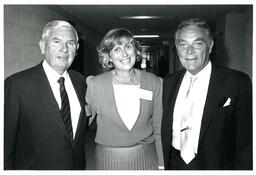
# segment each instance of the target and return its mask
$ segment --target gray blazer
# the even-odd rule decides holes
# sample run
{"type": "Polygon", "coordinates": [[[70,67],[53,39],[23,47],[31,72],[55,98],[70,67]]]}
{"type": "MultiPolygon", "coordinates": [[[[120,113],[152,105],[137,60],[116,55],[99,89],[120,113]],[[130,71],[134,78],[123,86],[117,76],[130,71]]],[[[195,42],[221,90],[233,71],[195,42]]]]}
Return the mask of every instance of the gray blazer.
{"type": "MultiPolygon", "coordinates": [[[[136,122],[131,131],[129,131],[123,122],[118,112],[114,95],[111,72],[107,72],[93,77],[88,79],[87,80],[88,90],[87,88],[86,97],[87,101],[90,106],[93,118],[97,115],[97,129],[95,141],[96,142],[103,145],[112,146],[118,147],[131,146],[138,144],[143,144],[155,142],[160,166],[163,166],[163,162],[162,147],[160,133],[161,120],[162,116],[162,80],[158,77],[153,74],[146,72],[135,70],[140,74],[141,78],[140,88],[146,90],[153,92],[153,96],[152,101],[140,98],[140,113],[138,118],[136,122]]],[[[129,107],[129,104],[126,105],[129,107]]]]}

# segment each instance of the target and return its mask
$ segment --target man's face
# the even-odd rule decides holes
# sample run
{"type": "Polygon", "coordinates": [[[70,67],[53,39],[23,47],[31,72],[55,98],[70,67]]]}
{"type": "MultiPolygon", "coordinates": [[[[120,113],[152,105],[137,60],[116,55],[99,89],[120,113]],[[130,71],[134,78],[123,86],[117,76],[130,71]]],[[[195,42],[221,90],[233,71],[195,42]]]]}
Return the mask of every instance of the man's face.
{"type": "Polygon", "coordinates": [[[49,34],[48,35],[46,40],[41,40],[40,43],[41,52],[45,55],[45,58],[47,62],[54,70],[60,74],[61,74],[66,70],[67,70],[72,63],[76,54],[79,45],[77,44],[76,40],[76,36],[74,31],[66,27],[62,27],[60,28],[51,30],[49,34]]]}
{"type": "Polygon", "coordinates": [[[206,30],[196,26],[188,26],[184,28],[178,33],[176,40],[176,46],[179,58],[180,58],[181,63],[185,69],[189,71],[190,73],[195,75],[199,72],[206,66],[209,61],[209,55],[211,51],[213,44],[206,32],[206,30]]]}

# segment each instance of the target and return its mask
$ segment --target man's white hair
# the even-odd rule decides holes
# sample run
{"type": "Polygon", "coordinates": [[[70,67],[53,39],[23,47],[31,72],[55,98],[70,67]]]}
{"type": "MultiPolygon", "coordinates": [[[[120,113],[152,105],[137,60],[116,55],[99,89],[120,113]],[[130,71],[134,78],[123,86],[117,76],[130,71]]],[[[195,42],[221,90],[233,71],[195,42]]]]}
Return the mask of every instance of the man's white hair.
{"type": "Polygon", "coordinates": [[[71,29],[73,31],[74,31],[76,37],[76,41],[78,44],[78,40],[79,40],[77,32],[73,25],[72,26],[69,22],[60,20],[57,20],[47,23],[43,29],[42,38],[42,40],[45,40],[50,32],[51,30],[60,28],[65,27],[71,29]]]}

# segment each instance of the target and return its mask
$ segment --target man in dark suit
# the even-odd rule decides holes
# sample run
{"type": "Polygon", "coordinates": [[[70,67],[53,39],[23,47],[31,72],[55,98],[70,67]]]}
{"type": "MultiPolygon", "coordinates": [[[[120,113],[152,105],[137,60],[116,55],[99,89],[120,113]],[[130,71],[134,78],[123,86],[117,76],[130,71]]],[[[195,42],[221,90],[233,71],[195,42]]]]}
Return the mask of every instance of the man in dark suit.
{"type": "Polygon", "coordinates": [[[80,74],[74,71],[66,71],[73,61],[79,46],[77,33],[74,27],[69,23],[65,21],[52,21],[45,26],[43,30],[42,38],[39,43],[41,51],[44,56],[44,60],[40,64],[21,72],[15,74],[9,77],[5,81],[4,123],[4,170],[24,169],[28,170],[37,169],[44,170],[85,169],[85,152],[84,148],[85,142],[85,130],[87,125],[84,108],[85,104],[85,99],[86,83],[84,77],[80,74]]]}
{"type": "Polygon", "coordinates": [[[206,22],[200,19],[189,19],[184,21],[179,25],[175,35],[175,43],[178,55],[182,64],[185,69],[165,77],[163,85],[163,102],[162,137],[165,169],[186,170],[202,170],[241,169],[252,170],[252,86],[250,78],[245,74],[241,72],[217,66],[212,63],[209,58],[213,45],[213,40],[208,26],[206,22]]]}

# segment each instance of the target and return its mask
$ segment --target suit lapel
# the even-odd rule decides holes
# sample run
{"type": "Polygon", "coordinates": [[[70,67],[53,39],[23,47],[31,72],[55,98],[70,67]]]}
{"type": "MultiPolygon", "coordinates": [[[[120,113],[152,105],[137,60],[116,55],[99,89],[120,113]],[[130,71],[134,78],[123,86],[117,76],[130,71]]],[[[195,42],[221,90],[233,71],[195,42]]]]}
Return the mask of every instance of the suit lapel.
{"type": "Polygon", "coordinates": [[[75,134],[73,145],[74,148],[74,146],[77,142],[77,138],[79,137],[80,131],[79,133],[80,129],[78,128],[82,127],[86,127],[84,126],[85,118],[85,113],[84,109],[85,105],[85,94],[83,94],[83,91],[85,91],[85,89],[80,89],[84,86],[81,86],[81,84],[78,84],[82,82],[76,81],[76,78],[73,73],[69,71],[69,75],[72,83],[74,87],[76,93],[80,104],[81,110],[78,121],[77,128],[75,134]]]}
{"type": "Polygon", "coordinates": [[[46,75],[42,66],[42,64],[41,63],[38,67],[38,74],[37,72],[38,77],[37,82],[38,80],[38,88],[37,88],[39,93],[37,93],[41,96],[42,102],[42,106],[47,106],[47,108],[45,109],[57,124],[60,129],[63,133],[68,141],[71,143],[70,137],[68,132],[61,117],[58,105],[53,93],[46,75]]]}
{"type": "Polygon", "coordinates": [[[83,106],[85,100],[85,96],[83,96],[83,93],[84,89],[81,89],[83,86],[82,87],[80,83],[82,82],[76,81],[75,75],[74,77],[74,73],[73,75],[72,72],[68,71],[70,78],[75,90],[78,97],[79,103],[80,101],[80,105],[82,108],[82,104],[83,106]]]}
{"type": "Polygon", "coordinates": [[[214,112],[218,107],[220,100],[222,96],[222,88],[223,90],[222,83],[220,82],[224,81],[221,79],[223,79],[216,67],[212,64],[212,70],[209,85],[207,96],[204,109],[201,125],[201,129],[200,133],[199,142],[200,144],[200,142],[204,136],[207,129],[208,128],[213,116],[214,112]]]}

